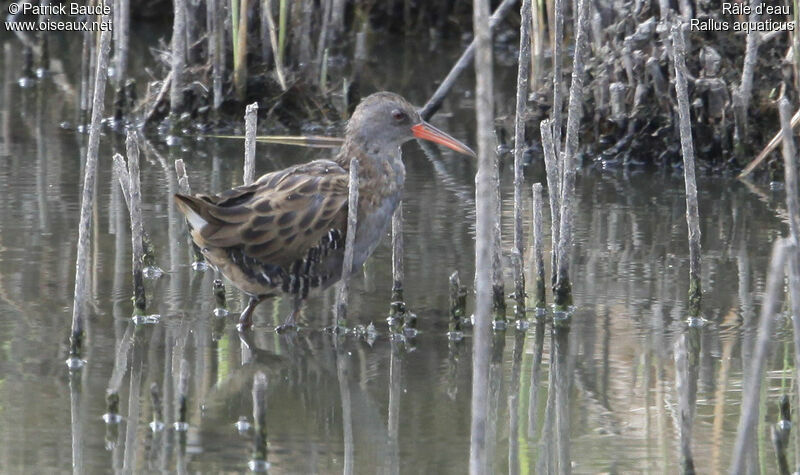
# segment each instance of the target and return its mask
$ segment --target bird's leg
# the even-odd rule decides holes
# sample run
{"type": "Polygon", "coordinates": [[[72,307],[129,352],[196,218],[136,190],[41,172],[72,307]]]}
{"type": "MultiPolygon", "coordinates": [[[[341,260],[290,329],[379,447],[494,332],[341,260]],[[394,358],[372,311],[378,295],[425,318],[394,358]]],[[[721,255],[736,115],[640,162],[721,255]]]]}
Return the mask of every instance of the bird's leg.
{"type": "Polygon", "coordinates": [[[249,329],[252,325],[252,315],[256,307],[263,299],[259,297],[250,296],[250,299],[246,307],[240,315],[239,322],[237,328],[241,331],[249,329]]]}
{"type": "Polygon", "coordinates": [[[293,300],[292,310],[291,311],[285,320],[284,323],[276,327],[276,332],[280,333],[290,329],[296,328],[295,318],[297,313],[299,313],[302,306],[302,299],[296,296],[293,300]]]}

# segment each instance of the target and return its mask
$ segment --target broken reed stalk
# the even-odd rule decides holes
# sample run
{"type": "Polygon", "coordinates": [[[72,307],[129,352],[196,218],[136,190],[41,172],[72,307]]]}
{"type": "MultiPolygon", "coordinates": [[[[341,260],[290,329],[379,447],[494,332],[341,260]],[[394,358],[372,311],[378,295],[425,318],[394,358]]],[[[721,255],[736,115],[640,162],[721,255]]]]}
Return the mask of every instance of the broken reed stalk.
{"type": "MultiPolygon", "coordinates": [[[[177,178],[178,191],[182,194],[187,195],[191,194],[191,191],[185,166],[183,159],[177,159],[175,162],[175,167],[177,178]]],[[[200,249],[191,238],[188,239],[193,255],[194,261],[192,265],[193,269],[198,270],[205,268],[206,264],[205,259],[200,249]]]]}
{"type": "Polygon", "coordinates": [[[144,256],[143,243],[144,238],[141,201],[141,193],[139,163],[139,149],[136,142],[135,133],[132,129],[128,129],[126,140],[126,150],[128,161],[130,200],[129,210],[131,225],[132,257],[134,316],[144,316],[146,307],[146,298],[144,286],[143,269],[144,256]]]}
{"type": "Polygon", "coordinates": [[[403,223],[403,204],[402,200],[398,205],[392,217],[392,222],[391,226],[392,234],[392,274],[393,278],[391,302],[390,313],[390,317],[394,319],[400,319],[405,315],[406,311],[404,299],[403,285],[404,277],[404,262],[403,258],[404,254],[403,223]]]}
{"type": "Polygon", "coordinates": [[[772,428],[772,441],[776,452],[778,469],[781,475],[788,475],[792,473],[790,469],[786,452],[789,445],[789,439],[791,428],[791,414],[789,397],[784,393],[779,404],[779,411],[781,418],[772,428]]]}
{"type": "MultiPolygon", "coordinates": [[[[552,46],[553,50],[553,104],[551,112],[551,123],[556,161],[561,162],[560,154],[561,150],[561,133],[563,120],[562,115],[563,92],[562,88],[563,74],[562,75],[563,63],[564,11],[563,0],[554,0],[554,14],[555,20],[553,28],[553,42],[552,46]]],[[[555,267],[552,274],[556,275],[555,267]]]]}
{"type": "Polygon", "coordinates": [[[542,144],[543,148],[551,216],[551,284],[555,286],[558,266],[558,249],[560,225],[560,199],[561,195],[560,188],[561,184],[560,179],[559,162],[556,156],[555,145],[553,134],[553,119],[541,121],[540,128],[542,144]]]}
{"type": "Polygon", "coordinates": [[[185,78],[185,70],[187,65],[186,52],[186,0],[174,0],[174,12],[173,27],[171,45],[171,57],[172,79],[170,93],[170,105],[171,125],[174,128],[181,112],[183,112],[183,94],[185,78]]]}
{"type": "Polygon", "coordinates": [[[451,337],[458,339],[462,330],[462,322],[466,315],[466,304],[467,292],[466,287],[461,284],[459,272],[454,270],[449,279],[449,291],[450,315],[449,330],[451,337]]]}
{"type": "Polygon", "coordinates": [[[523,168],[525,133],[526,104],[530,71],[530,28],[532,21],[531,0],[523,0],[521,5],[520,42],[519,52],[516,97],[514,167],[514,248],[512,255],[514,262],[515,300],[516,300],[515,317],[520,320],[525,318],[525,295],[524,262],[523,258],[524,248],[524,242],[522,218],[523,182],[524,184],[523,168]]]}
{"type": "Polygon", "coordinates": [[[536,281],[535,286],[536,290],[535,297],[535,308],[542,309],[546,308],[545,284],[545,273],[542,244],[543,240],[542,235],[542,186],[539,182],[532,186],[532,209],[532,225],[533,271],[536,281]]]}
{"type": "Polygon", "coordinates": [[[691,131],[691,120],[686,78],[688,74],[685,62],[686,55],[683,28],[679,25],[674,25],[671,32],[674,52],[673,56],[675,72],[675,86],[678,103],[679,123],[684,170],[689,248],[689,280],[689,310],[691,318],[699,318],[702,294],[700,275],[701,267],[701,247],[700,243],[701,235],[699,224],[699,214],[695,173],[695,162],[693,142],[691,131]]]}
{"type": "Polygon", "coordinates": [[[472,368],[471,424],[469,472],[474,475],[485,472],[487,456],[486,441],[487,412],[489,377],[490,336],[489,331],[492,296],[491,282],[493,233],[497,222],[496,209],[496,195],[493,188],[492,173],[496,169],[495,148],[493,142],[494,105],[493,100],[492,41],[489,20],[489,0],[473,0],[473,21],[475,53],[477,137],[478,149],[478,170],[476,180],[476,297],[473,334],[472,368]]]}
{"type": "MultiPolygon", "coordinates": [[[[590,7],[586,0],[580,0],[573,63],[572,77],[569,96],[566,134],[564,152],[561,160],[562,172],[560,191],[561,195],[560,225],[558,251],[558,269],[556,282],[554,290],[554,301],[557,307],[564,310],[572,304],[572,295],[569,274],[569,255],[573,241],[572,231],[574,208],[573,202],[575,191],[576,170],[577,164],[576,158],[578,146],[580,123],[582,112],[584,74],[585,66],[585,54],[588,44],[588,26],[590,7]]],[[[556,122],[554,129],[554,140],[559,138],[555,133],[559,126],[556,122]]]]}
{"type": "Polygon", "coordinates": [[[252,457],[254,462],[267,462],[267,401],[266,394],[268,386],[268,380],[266,376],[263,372],[259,371],[254,376],[253,388],[252,392],[253,404],[254,438],[254,444],[252,457]]]}
{"type": "Polygon", "coordinates": [[[496,330],[505,330],[507,326],[505,295],[502,254],[502,237],[501,220],[502,212],[500,175],[499,170],[499,157],[495,156],[491,173],[492,186],[494,190],[495,222],[492,247],[492,285],[493,303],[492,307],[493,315],[493,328],[496,330]]]}
{"type": "Polygon", "coordinates": [[[780,297],[783,289],[784,275],[784,269],[788,253],[796,252],[796,247],[788,239],[779,238],[773,246],[761,312],[757,339],[751,360],[747,369],[749,386],[743,393],[743,399],[731,466],[729,471],[730,475],[737,475],[743,472],[744,464],[744,458],[747,452],[746,445],[750,439],[750,435],[757,425],[761,392],[762,379],[776,314],[780,311],[780,297]]]}
{"type": "MultiPolygon", "coordinates": [[[[437,112],[446,97],[459,77],[476,55],[477,43],[477,36],[464,51],[437,89],[420,111],[420,115],[423,120],[427,120],[437,112]]],[[[511,10],[511,7],[516,4],[516,0],[503,0],[489,19],[489,32],[499,24],[511,10]]]]}
{"type": "Polygon", "coordinates": [[[348,201],[347,234],[345,240],[345,249],[342,267],[342,273],[338,291],[335,312],[336,327],[347,327],[347,311],[349,287],[349,282],[352,272],[354,253],[354,247],[357,228],[359,193],[358,185],[359,181],[358,175],[359,165],[358,159],[354,158],[350,160],[349,178],[348,201]]]}
{"type": "Polygon", "coordinates": [[[282,90],[286,92],[287,88],[283,66],[283,54],[285,46],[285,8],[285,0],[281,0],[279,18],[279,22],[281,22],[280,33],[280,38],[276,30],[276,26],[272,14],[272,0],[264,0],[265,13],[268,26],[270,41],[272,48],[276,53],[273,56],[275,63],[275,69],[279,84],[282,90]]]}
{"type": "Polygon", "coordinates": [[[118,393],[123,379],[128,367],[128,357],[129,351],[133,342],[132,333],[132,326],[128,326],[117,346],[112,373],[106,391],[107,415],[103,417],[107,423],[119,422],[119,418],[114,416],[119,416],[119,397],[118,393]]]}
{"type": "MultiPolygon", "coordinates": [[[[102,31],[100,37],[91,118],[82,192],[76,263],[76,269],[70,347],[71,360],[79,360],[82,353],[83,341],[85,334],[84,329],[88,298],[87,279],[87,266],[89,261],[90,235],[92,228],[92,222],[97,161],[104,103],[103,99],[105,94],[110,45],[112,33],[108,31],[102,31]]],[[[74,367],[75,361],[71,361],[70,366],[74,367]]],[[[104,17],[104,22],[109,19],[104,17]]]]}
{"type": "Polygon", "coordinates": [[[255,179],[255,164],[256,144],[257,122],[258,103],[254,102],[246,107],[245,118],[245,153],[243,179],[244,185],[250,185],[255,179]]]}

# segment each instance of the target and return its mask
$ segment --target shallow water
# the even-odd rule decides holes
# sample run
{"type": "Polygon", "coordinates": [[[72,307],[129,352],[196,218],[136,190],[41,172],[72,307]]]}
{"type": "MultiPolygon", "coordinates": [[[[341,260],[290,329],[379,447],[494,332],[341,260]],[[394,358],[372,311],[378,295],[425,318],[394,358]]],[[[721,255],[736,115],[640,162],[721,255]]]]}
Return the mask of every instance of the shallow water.
{"type": "MultiPolygon", "coordinates": [[[[405,343],[390,341],[385,320],[389,309],[391,277],[389,238],[385,240],[353,283],[350,326],[375,322],[377,338],[337,337],[322,331],[331,321],[332,292],[309,302],[297,336],[276,335],[273,330],[288,312],[287,302],[262,303],[255,315],[256,328],[242,339],[234,327],[234,316],[215,318],[211,286],[215,273],[192,271],[184,224],[170,197],[176,190],[173,161],[183,157],[193,191],[219,191],[241,182],[242,143],[185,140],[182,147],[169,150],[152,137],[152,148],[144,147],[142,174],[145,224],[165,275],[147,283],[148,313],[162,315],[158,324],[134,326],[131,320],[130,240],[127,213],[117,184],[111,179],[110,157],[124,142],[108,130],[102,140],[91,269],[92,300],[85,369],[71,377],[66,369],[79,212],[79,186],[86,136],[58,125],[76,119],[76,98],[57,83],[77,85],[76,70],[21,88],[18,83],[22,54],[17,40],[2,35],[4,67],[0,76],[0,403],[0,473],[147,471],[244,472],[251,457],[253,432],[238,433],[233,423],[243,417],[252,422],[252,384],[258,370],[268,375],[267,408],[269,461],[275,473],[465,473],[469,461],[471,338],[455,344],[447,340],[448,275],[456,269],[468,283],[474,271],[474,163],[446,151],[437,160],[426,157],[414,142],[403,148],[408,173],[405,206],[405,290],[408,307],[419,315],[420,336],[405,343]],[[103,424],[106,389],[117,379],[123,422],[116,427],[103,424]],[[181,367],[185,368],[189,429],[184,434],[174,431],[181,367]],[[159,388],[167,430],[153,434],[148,425],[153,418],[152,384],[159,388]],[[117,354],[117,346],[134,338],[127,359],[117,354]]],[[[699,178],[703,247],[704,329],[687,330],[688,252],[682,177],[672,171],[597,167],[587,162],[579,175],[573,274],[576,309],[569,331],[533,324],[527,332],[495,333],[490,371],[488,444],[492,472],[549,473],[570,466],[575,473],[618,472],[676,472],[681,466],[681,398],[697,399],[690,443],[699,473],[727,471],[745,383],[742,368],[752,352],[771,242],[784,232],[782,193],[722,178],[699,178]],[[676,380],[687,377],[679,394],[676,380]]],[[[794,394],[790,321],[782,316],[768,363],[767,397],[750,463],[768,472],[776,471],[768,424],[777,420],[776,403],[782,394],[794,394]]],[[[453,44],[436,62],[401,53],[369,68],[372,86],[396,90],[420,105],[433,89],[432,80],[442,77],[459,50],[453,44]]],[[[467,79],[433,122],[470,144],[475,134],[467,79]]],[[[325,154],[286,147],[259,145],[258,172],[265,172],[325,154]]],[[[512,173],[507,159],[503,169],[503,227],[510,237],[512,173]]],[[[546,180],[537,159],[526,171],[526,185],[546,180]]],[[[500,115],[509,112],[512,88],[499,87],[500,115]]],[[[234,313],[242,307],[242,297],[228,284],[228,299],[234,313]]],[[[63,54],[75,54],[78,42],[71,38],[55,49],[63,54]]],[[[497,84],[506,84],[513,71],[501,68],[497,84]]],[[[524,226],[530,227],[530,201],[527,197],[524,226]]],[[[800,445],[794,430],[791,447],[800,445]]]]}

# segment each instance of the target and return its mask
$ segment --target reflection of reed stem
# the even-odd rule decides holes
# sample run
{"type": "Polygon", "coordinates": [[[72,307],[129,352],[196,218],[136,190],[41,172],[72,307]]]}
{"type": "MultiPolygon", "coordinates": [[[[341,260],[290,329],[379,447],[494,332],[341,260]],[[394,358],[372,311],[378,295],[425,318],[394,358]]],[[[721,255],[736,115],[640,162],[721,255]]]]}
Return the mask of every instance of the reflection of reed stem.
{"type": "Polygon", "coordinates": [[[542,186],[539,182],[532,186],[533,193],[532,208],[533,208],[532,231],[533,250],[532,254],[533,262],[533,273],[536,280],[535,286],[536,290],[535,299],[535,308],[546,308],[545,285],[545,273],[542,244],[543,240],[542,235],[542,186]]]}
{"type": "Polygon", "coordinates": [[[267,461],[267,429],[266,422],[267,405],[266,394],[268,383],[266,375],[259,370],[254,377],[252,394],[253,402],[254,438],[253,459],[257,461],[267,461]]]}
{"type": "Polygon", "coordinates": [[[748,390],[743,392],[743,399],[730,471],[731,475],[736,475],[742,473],[744,469],[744,459],[749,451],[747,445],[758,422],[759,406],[764,368],[765,367],[769,343],[771,339],[776,315],[780,308],[780,295],[783,289],[784,269],[788,252],[794,252],[794,245],[785,239],[778,239],[773,246],[764,294],[757,339],[751,360],[747,369],[747,386],[748,390]]]}

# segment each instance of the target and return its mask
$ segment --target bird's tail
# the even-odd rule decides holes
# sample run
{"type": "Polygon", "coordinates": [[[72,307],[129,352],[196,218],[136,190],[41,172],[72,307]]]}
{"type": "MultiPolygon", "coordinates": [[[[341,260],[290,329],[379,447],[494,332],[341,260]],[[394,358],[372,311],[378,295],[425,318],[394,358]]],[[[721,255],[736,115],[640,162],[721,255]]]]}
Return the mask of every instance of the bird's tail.
{"type": "Polygon", "coordinates": [[[175,194],[174,197],[179,210],[185,215],[187,221],[193,230],[201,231],[215,220],[206,210],[208,203],[200,198],[194,196],[179,194],[175,194]]]}

